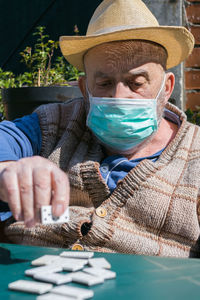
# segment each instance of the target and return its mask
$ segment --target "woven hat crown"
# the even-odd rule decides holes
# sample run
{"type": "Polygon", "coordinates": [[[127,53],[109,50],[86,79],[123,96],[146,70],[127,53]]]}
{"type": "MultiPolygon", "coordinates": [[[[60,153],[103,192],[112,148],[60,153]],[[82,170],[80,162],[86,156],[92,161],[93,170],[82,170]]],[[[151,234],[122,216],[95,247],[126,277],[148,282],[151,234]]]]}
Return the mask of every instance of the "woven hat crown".
{"type": "Polygon", "coordinates": [[[128,29],[130,25],[131,28],[146,27],[150,27],[159,26],[158,22],[154,16],[144,3],[140,0],[105,0],[98,6],[93,15],[88,26],[87,32],[86,36],[95,35],[111,32],[122,29],[128,29]]]}
{"type": "Polygon", "coordinates": [[[163,46],[166,50],[168,55],[167,62],[167,69],[177,65],[189,56],[194,46],[194,37],[185,27],[179,26],[160,26],[157,20],[144,3],[140,0],[104,0],[96,9],[89,23],[87,32],[85,36],[64,36],[60,37],[60,47],[64,56],[69,62],[80,70],[84,70],[84,55],[91,49],[101,44],[115,41],[132,40],[143,40],[153,42],[163,46]]]}

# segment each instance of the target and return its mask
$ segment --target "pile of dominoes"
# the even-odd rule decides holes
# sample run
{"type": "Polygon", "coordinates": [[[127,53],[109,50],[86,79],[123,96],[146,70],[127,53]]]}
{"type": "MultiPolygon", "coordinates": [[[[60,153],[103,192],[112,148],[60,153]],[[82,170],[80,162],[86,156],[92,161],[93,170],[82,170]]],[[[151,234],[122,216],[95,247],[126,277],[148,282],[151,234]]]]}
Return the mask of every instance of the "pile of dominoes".
{"type": "Polygon", "coordinates": [[[112,265],[103,257],[97,258],[93,258],[94,254],[93,252],[65,251],[57,255],[45,255],[34,260],[30,263],[35,267],[25,270],[25,276],[31,276],[34,280],[18,280],[8,285],[9,289],[31,293],[39,294],[36,300],[45,300],[80,299],[78,300],[92,298],[94,294],[93,290],[69,285],[68,283],[72,282],[90,286],[101,284],[108,279],[112,279],[116,277],[116,273],[110,270],[112,265]]]}

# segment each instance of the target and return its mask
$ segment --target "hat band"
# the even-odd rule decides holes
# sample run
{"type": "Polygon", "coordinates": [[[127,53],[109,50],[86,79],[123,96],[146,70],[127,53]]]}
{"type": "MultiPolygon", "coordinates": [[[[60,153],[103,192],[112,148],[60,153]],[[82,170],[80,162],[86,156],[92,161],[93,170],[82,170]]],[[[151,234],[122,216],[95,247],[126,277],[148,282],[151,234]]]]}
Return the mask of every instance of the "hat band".
{"type": "MultiPolygon", "coordinates": [[[[141,28],[148,28],[149,26],[144,25],[134,26],[136,25],[132,25],[126,26],[128,25],[123,25],[121,26],[117,26],[105,28],[98,30],[91,34],[87,34],[87,36],[99,35],[109,33],[125,30],[141,28]]],[[[153,25],[150,27],[159,27],[159,25],[153,25]]]]}

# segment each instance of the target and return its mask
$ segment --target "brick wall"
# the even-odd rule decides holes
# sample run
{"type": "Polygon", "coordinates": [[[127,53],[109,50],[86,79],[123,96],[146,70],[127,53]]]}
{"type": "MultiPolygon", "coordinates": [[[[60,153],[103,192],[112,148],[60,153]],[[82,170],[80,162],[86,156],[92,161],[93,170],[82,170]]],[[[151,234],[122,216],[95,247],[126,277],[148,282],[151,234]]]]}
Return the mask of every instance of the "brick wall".
{"type": "Polygon", "coordinates": [[[200,106],[200,0],[186,0],[185,3],[187,19],[189,23],[189,28],[194,36],[195,38],[195,47],[192,53],[185,63],[185,78],[186,100],[186,109],[189,108],[195,110],[197,105],[200,106]]]}

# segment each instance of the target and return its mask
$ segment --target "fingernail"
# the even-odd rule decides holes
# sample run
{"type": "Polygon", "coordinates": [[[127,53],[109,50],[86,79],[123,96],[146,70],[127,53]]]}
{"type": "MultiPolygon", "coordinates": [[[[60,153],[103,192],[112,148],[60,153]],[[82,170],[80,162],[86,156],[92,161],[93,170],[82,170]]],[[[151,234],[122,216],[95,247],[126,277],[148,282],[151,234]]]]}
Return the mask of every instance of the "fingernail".
{"type": "Polygon", "coordinates": [[[60,216],[63,212],[63,204],[57,204],[55,207],[54,212],[55,216],[60,216]]]}
{"type": "Polygon", "coordinates": [[[18,221],[19,219],[19,214],[15,214],[13,215],[15,220],[18,221]]]}
{"type": "Polygon", "coordinates": [[[22,219],[22,214],[20,213],[18,214],[14,214],[14,217],[16,221],[21,221],[22,219]]]}

